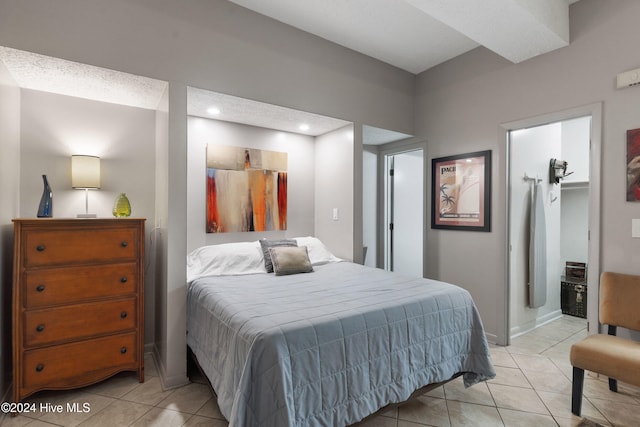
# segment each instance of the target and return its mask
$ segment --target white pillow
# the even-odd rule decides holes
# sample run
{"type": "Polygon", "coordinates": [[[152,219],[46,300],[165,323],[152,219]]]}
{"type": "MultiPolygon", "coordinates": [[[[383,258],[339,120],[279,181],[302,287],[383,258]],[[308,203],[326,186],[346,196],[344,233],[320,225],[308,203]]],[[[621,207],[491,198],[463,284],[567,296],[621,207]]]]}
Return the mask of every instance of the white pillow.
{"type": "Polygon", "coordinates": [[[221,276],[226,275],[242,275],[249,274],[266,273],[263,257],[260,245],[258,241],[252,242],[241,242],[204,246],[192,251],[187,257],[187,281],[188,283],[200,277],[215,275],[221,276]]]}
{"type": "Polygon", "coordinates": [[[313,266],[342,261],[342,259],[338,258],[331,253],[327,248],[317,237],[301,237],[295,238],[299,246],[306,246],[307,248],[310,261],[313,266]]]}

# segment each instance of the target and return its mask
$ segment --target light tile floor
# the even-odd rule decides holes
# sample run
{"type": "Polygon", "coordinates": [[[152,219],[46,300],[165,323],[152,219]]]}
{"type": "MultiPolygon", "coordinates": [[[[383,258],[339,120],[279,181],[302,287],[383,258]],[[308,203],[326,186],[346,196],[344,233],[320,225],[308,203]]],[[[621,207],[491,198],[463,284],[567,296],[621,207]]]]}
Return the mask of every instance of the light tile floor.
{"type": "MultiPolygon", "coordinates": [[[[360,424],[359,427],[486,426],[576,426],[581,420],[570,413],[571,389],[571,367],[567,357],[571,344],[586,335],[586,321],[578,318],[566,316],[515,339],[510,347],[491,346],[491,354],[497,373],[496,379],[465,389],[460,379],[451,382],[413,401],[360,424]]],[[[228,425],[222,416],[205,381],[197,372],[193,372],[191,384],[172,390],[163,391],[152,359],[148,354],[145,361],[146,381],[140,385],[133,373],[123,373],[101,383],[73,391],[37,393],[31,400],[40,408],[40,404],[63,405],[63,413],[40,411],[11,418],[5,417],[1,424],[8,427],[19,426],[39,427],[64,426],[119,426],[201,426],[224,427],[228,425]],[[76,402],[81,410],[86,403],[89,411],[67,412],[67,405],[76,402]]],[[[620,393],[609,392],[606,379],[586,376],[582,416],[606,426],[640,426],[640,390],[620,385],[620,393]]]]}

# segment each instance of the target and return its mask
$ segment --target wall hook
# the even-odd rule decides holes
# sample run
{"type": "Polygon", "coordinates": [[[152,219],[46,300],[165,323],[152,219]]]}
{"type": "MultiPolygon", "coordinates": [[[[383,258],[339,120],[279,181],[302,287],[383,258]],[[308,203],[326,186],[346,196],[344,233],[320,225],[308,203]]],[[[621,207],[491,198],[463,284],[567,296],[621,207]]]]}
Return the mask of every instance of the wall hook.
{"type": "Polygon", "coordinates": [[[536,184],[542,181],[542,179],[537,177],[537,175],[534,179],[534,177],[527,176],[529,175],[525,172],[523,179],[525,181],[534,181],[536,184]]]}
{"type": "Polygon", "coordinates": [[[567,174],[567,169],[568,163],[565,161],[553,158],[551,158],[549,166],[549,183],[554,184],[559,184],[560,180],[572,174],[574,172],[568,172],[567,174]]]}

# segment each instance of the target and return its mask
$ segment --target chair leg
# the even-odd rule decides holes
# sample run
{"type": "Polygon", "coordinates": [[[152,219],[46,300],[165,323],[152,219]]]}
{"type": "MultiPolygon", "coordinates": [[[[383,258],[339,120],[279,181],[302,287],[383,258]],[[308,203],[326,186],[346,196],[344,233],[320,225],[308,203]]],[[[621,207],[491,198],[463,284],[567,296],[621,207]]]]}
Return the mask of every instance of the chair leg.
{"type": "Polygon", "coordinates": [[[584,369],[579,368],[574,366],[573,369],[572,396],[572,405],[571,412],[575,415],[580,417],[582,400],[584,380],[584,369]]]}
{"type": "Polygon", "coordinates": [[[618,391],[617,384],[617,380],[613,378],[609,378],[609,387],[610,391],[616,392],[618,391]]]}

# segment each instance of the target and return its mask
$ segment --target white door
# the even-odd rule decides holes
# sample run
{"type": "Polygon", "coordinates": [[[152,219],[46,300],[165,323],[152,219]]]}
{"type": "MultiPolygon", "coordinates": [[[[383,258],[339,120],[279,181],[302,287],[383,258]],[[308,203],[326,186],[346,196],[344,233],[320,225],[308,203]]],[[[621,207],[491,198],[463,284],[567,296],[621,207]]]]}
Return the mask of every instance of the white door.
{"type": "Polygon", "coordinates": [[[423,150],[420,149],[386,156],[387,171],[387,192],[386,203],[387,233],[386,244],[385,269],[416,277],[423,277],[424,213],[424,196],[423,179],[424,167],[423,150]]]}

